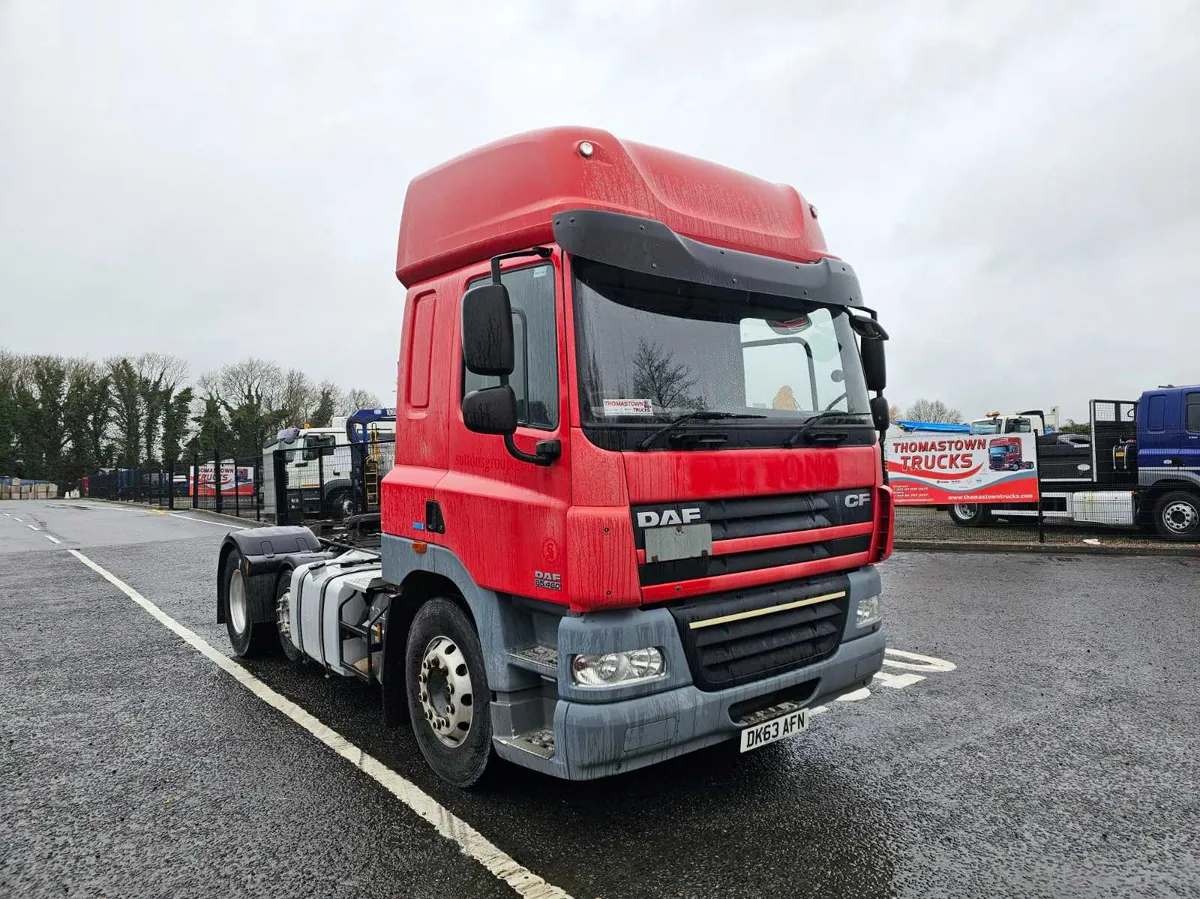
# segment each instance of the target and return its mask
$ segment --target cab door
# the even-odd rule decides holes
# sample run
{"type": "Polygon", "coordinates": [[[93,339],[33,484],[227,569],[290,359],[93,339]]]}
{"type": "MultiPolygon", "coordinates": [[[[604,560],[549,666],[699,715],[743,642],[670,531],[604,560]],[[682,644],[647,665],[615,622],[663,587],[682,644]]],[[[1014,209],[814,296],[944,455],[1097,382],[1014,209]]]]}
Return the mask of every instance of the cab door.
{"type": "MultiPolygon", "coordinates": [[[[509,380],[517,399],[519,425],[514,440],[518,448],[532,454],[539,441],[558,440],[561,447],[561,457],[545,466],[514,459],[500,437],[467,431],[461,413],[461,397],[468,391],[498,385],[498,379],[467,373],[461,361],[461,338],[455,344],[454,374],[449,385],[450,467],[435,489],[444,531],[438,542],[455,552],[478,585],[501,592],[563,602],[566,511],[570,500],[570,459],[563,270],[558,250],[548,260],[509,260],[502,272],[502,282],[507,287],[513,312],[515,367],[509,380]]],[[[457,292],[459,300],[467,289],[490,280],[487,264],[467,270],[457,292]]],[[[455,310],[457,334],[461,312],[461,301],[455,310]]]]}
{"type": "Polygon", "coordinates": [[[1200,478],[1200,389],[1184,392],[1181,398],[1182,404],[1182,430],[1180,444],[1183,465],[1200,478]]]}

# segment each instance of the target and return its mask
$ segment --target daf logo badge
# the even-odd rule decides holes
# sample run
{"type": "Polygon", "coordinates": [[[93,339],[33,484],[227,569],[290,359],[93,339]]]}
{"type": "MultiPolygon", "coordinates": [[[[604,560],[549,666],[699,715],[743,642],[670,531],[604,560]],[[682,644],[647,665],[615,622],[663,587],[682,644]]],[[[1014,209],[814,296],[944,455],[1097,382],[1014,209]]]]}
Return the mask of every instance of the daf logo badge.
{"type": "Polygon", "coordinates": [[[661,512],[651,511],[638,512],[636,517],[639,528],[648,528],[660,526],[679,525],[695,522],[701,520],[701,510],[695,507],[677,510],[667,509],[661,512]]]}

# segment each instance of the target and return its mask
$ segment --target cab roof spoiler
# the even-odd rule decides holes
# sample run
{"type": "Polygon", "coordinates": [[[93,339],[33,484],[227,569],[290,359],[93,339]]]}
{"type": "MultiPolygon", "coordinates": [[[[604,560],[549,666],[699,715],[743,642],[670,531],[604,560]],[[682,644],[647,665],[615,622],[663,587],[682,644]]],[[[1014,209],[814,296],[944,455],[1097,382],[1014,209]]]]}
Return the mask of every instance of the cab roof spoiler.
{"type": "Polygon", "coordinates": [[[825,256],[813,262],[799,262],[717,247],[679,234],[658,220],[600,210],[579,209],[560,212],[553,216],[554,239],[564,251],[578,257],[646,275],[668,278],[691,283],[787,298],[824,305],[864,308],[858,278],[849,263],[825,256]]]}

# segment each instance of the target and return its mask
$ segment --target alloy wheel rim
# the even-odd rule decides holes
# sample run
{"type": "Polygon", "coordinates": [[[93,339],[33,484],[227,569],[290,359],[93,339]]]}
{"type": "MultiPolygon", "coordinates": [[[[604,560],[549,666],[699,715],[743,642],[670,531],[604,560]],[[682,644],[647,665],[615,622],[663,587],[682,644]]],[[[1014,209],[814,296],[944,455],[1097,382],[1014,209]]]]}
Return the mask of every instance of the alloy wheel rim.
{"type": "Polygon", "coordinates": [[[466,659],[457,643],[444,636],[436,636],[428,643],[423,655],[418,679],[420,704],[427,724],[441,743],[449,748],[459,748],[469,735],[473,721],[473,686],[466,659]]]}

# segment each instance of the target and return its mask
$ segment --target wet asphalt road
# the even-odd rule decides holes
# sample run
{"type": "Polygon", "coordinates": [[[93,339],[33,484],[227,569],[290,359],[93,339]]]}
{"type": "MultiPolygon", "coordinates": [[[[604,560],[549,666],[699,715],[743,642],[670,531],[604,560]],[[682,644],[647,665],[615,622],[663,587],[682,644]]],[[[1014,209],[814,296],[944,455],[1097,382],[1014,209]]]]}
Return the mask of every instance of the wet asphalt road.
{"type": "MultiPolygon", "coordinates": [[[[420,787],[545,880],[581,897],[1200,895],[1200,658],[1200,562],[1192,560],[906,553],[883,566],[890,647],[953,663],[954,670],[898,655],[888,661],[893,686],[877,683],[867,699],[836,703],[799,738],[745,755],[720,747],[596,784],[566,784],[513,768],[484,794],[459,794],[428,774],[407,730],[381,727],[376,694],[360,685],[274,660],[249,665],[257,676],[420,787]]],[[[229,642],[214,617],[215,551],[226,528],[182,517],[75,501],[0,504],[0,896],[511,896],[515,894],[388,793],[240,686],[65,551],[76,547],[224,652],[229,642]]]]}

